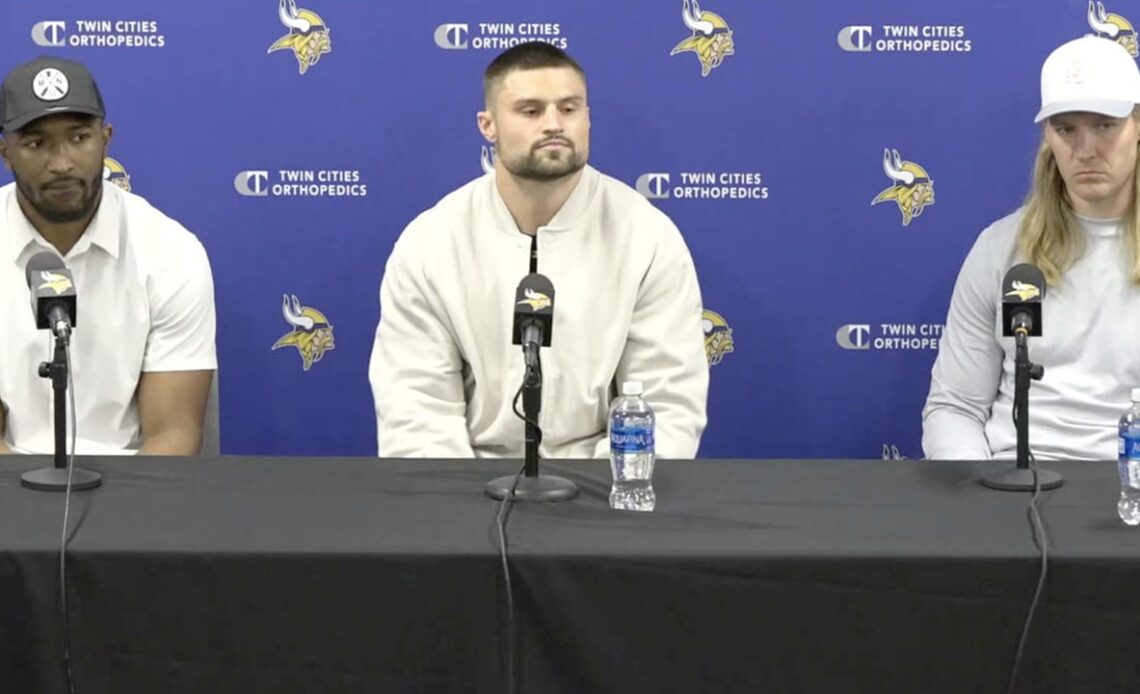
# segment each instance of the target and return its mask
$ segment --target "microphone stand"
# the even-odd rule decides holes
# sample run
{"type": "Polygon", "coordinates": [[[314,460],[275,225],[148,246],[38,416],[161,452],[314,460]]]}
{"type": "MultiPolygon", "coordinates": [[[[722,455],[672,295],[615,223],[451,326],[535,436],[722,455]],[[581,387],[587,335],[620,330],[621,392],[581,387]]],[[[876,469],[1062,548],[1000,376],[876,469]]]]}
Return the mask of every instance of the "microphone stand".
{"type": "Polygon", "coordinates": [[[485,486],[485,493],[492,498],[501,500],[513,494],[514,499],[522,501],[561,501],[573,499],[578,493],[577,485],[570,480],[557,476],[539,474],[539,447],[541,440],[541,432],[538,421],[541,408],[542,376],[539,348],[540,341],[524,340],[523,346],[525,366],[522,388],[523,410],[525,419],[525,452],[524,475],[520,478],[516,476],[505,476],[494,479],[485,486]]]}
{"type": "MultiPolygon", "coordinates": [[[[1024,326],[1018,326],[1015,330],[1015,381],[1014,414],[1017,443],[1017,459],[1015,468],[981,478],[981,483],[988,488],[1006,491],[1034,491],[1034,474],[1029,468],[1029,391],[1032,380],[1040,380],[1043,376],[1043,367],[1029,361],[1027,331],[1024,326]]],[[[1047,470],[1038,470],[1037,477],[1041,490],[1056,489],[1063,484],[1063,476],[1058,473],[1047,470]]]]}
{"type": "Polygon", "coordinates": [[[528,357],[522,388],[523,409],[525,420],[525,477],[532,478],[538,476],[538,463],[541,432],[537,422],[541,408],[542,377],[541,366],[537,352],[537,346],[527,345],[523,349],[529,348],[533,350],[533,360],[528,357]]]}
{"type": "MultiPolygon", "coordinates": [[[[38,376],[45,378],[51,378],[54,401],[54,466],[28,471],[21,475],[21,485],[27,488],[44,491],[65,491],[68,486],[67,455],[66,441],[67,425],[66,393],[68,384],[68,366],[67,351],[69,344],[69,334],[65,332],[54,336],[54,354],[52,362],[42,362],[38,368],[38,376]]],[[[101,475],[97,472],[87,470],[80,468],[73,468],[70,481],[72,491],[81,491],[95,488],[101,485],[101,475]]]]}

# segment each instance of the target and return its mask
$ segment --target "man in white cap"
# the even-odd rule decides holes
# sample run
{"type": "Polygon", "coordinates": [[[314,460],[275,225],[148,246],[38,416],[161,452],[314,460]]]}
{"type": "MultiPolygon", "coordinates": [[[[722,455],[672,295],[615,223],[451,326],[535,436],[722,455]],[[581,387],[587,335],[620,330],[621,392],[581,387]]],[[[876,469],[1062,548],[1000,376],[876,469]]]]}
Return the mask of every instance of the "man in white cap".
{"type": "Polygon", "coordinates": [[[0,188],[0,345],[0,452],[49,453],[53,451],[52,383],[37,374],[37,364],[51,357],[49,332],[38,330],[30,305],[29,286],[36,287],[46,279],[33,269],[46,256],[53,266],[66,265],[73,275],[77,306],[70,350],[77,453],[100,455],[140,452],[155,455],[191,455],[199,453],[206,405],[216,360],[212,273],[203,246],[190,232],[137,196],[104,183],[104,163],[113,128],[104,121],[104,103],[94,80],[82,63],[58,58],[40,58],[13,68],[0,87],[0,157],[15,181],[0,188]]]}
{"type": "Polygon", "coordinates": [[[1049,289],[1042,305],[1044,332],[1032,340],[1032,360],[1044,367],[1044,377],[1030,388],[1029,420],[1031,452],[1039,459],[1114,459],[1117,454],[1116,420],[1129,403],[1129,388],[1140,385],[1140,211],[1137,204],[1140,127],[1140,69],[1120,44],[1090,35],[1061,45],[1047,57],[1041,72],[1041,108],[1035,119],[1043,133],[1025,206],[987,227],[977,239],[958,276],[923,415],[923,449],[929,459],[1015,458],[1016,436],[1012,415],[1014,392],[1014,339],[1001,337],[1002,276],[1016,263],[1031,263],[1042,270],[1049,289]]]}

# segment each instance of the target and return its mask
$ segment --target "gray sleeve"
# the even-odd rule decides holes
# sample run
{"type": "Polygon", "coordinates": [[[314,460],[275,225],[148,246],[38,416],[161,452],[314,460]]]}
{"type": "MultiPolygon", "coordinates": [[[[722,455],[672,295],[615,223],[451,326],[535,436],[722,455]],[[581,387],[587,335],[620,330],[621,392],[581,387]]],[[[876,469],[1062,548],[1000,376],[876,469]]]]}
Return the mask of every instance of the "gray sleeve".
{"type": "Polygon", "coordinates": [[[1000,247],[1004,230],[990,228],[981,235],[968,255],[960,271],[953,293],[946,325],[932,371],[931,384],[923,413],[923,449],[926,457],[932,459],[989,459],[992,453],[984,431],[1000,384],[1004,352],[995,334],[1002,270],[1005,259],[1000,247]]]}

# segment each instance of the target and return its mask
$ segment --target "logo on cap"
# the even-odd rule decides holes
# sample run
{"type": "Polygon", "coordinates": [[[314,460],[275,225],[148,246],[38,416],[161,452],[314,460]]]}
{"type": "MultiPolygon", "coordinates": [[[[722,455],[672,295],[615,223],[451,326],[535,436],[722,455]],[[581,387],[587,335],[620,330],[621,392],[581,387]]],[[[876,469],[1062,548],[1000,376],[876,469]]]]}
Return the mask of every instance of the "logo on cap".
{"type": "Polygon", "coordinates": [[[59,69],[49,67],[39,71],[33,78],[33,91],[38,98],[44,101],[57,101],[63,99],[69,93],[69,83],[67,77],[59,69]]]}
{"type": "Polygon", "coordinates": [[[1063,75],[1066,84],[1075,86],[1084,84],[1088,81],[1089,65],[1083,56],[1072,56],[1070,61],[1065,67],[1063,75]]]}

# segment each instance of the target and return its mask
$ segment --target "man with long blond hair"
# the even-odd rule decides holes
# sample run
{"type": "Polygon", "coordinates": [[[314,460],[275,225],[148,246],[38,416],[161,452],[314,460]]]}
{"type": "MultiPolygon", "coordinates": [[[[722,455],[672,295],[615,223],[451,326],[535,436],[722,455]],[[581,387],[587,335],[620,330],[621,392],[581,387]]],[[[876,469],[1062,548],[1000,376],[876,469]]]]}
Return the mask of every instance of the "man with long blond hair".
{"type": "Polygon", "coordinates": [[[1000,304],[1003,274],[1014,264],[1028,261],[1042,270],[1049,288],[1043,307],[1043,335],[1032,342],[1032,358],[1044,367],[1044,378],[1030,389],[1031,452],[1041,459],[1112,459],[1117,456],[1116,420],[1129,403],[1129,389],[1140,386],[1140,211],[1138,207],[1140,127],[1140,69],[1128,53],[1113,41],[1089,35],[1060,46],[1046,59],[1041,72],[1042,107],[1034,121],[1042,126],[1042,139],[1035,162],[1032,187],[1024,207],[984,229],[968,255],[957,280],[923,416],[923,450],[929,459],[1015,458],[1016,436],[1012,415],[1014,392],[1014,339],[1002,337],[1000,304]]]}

